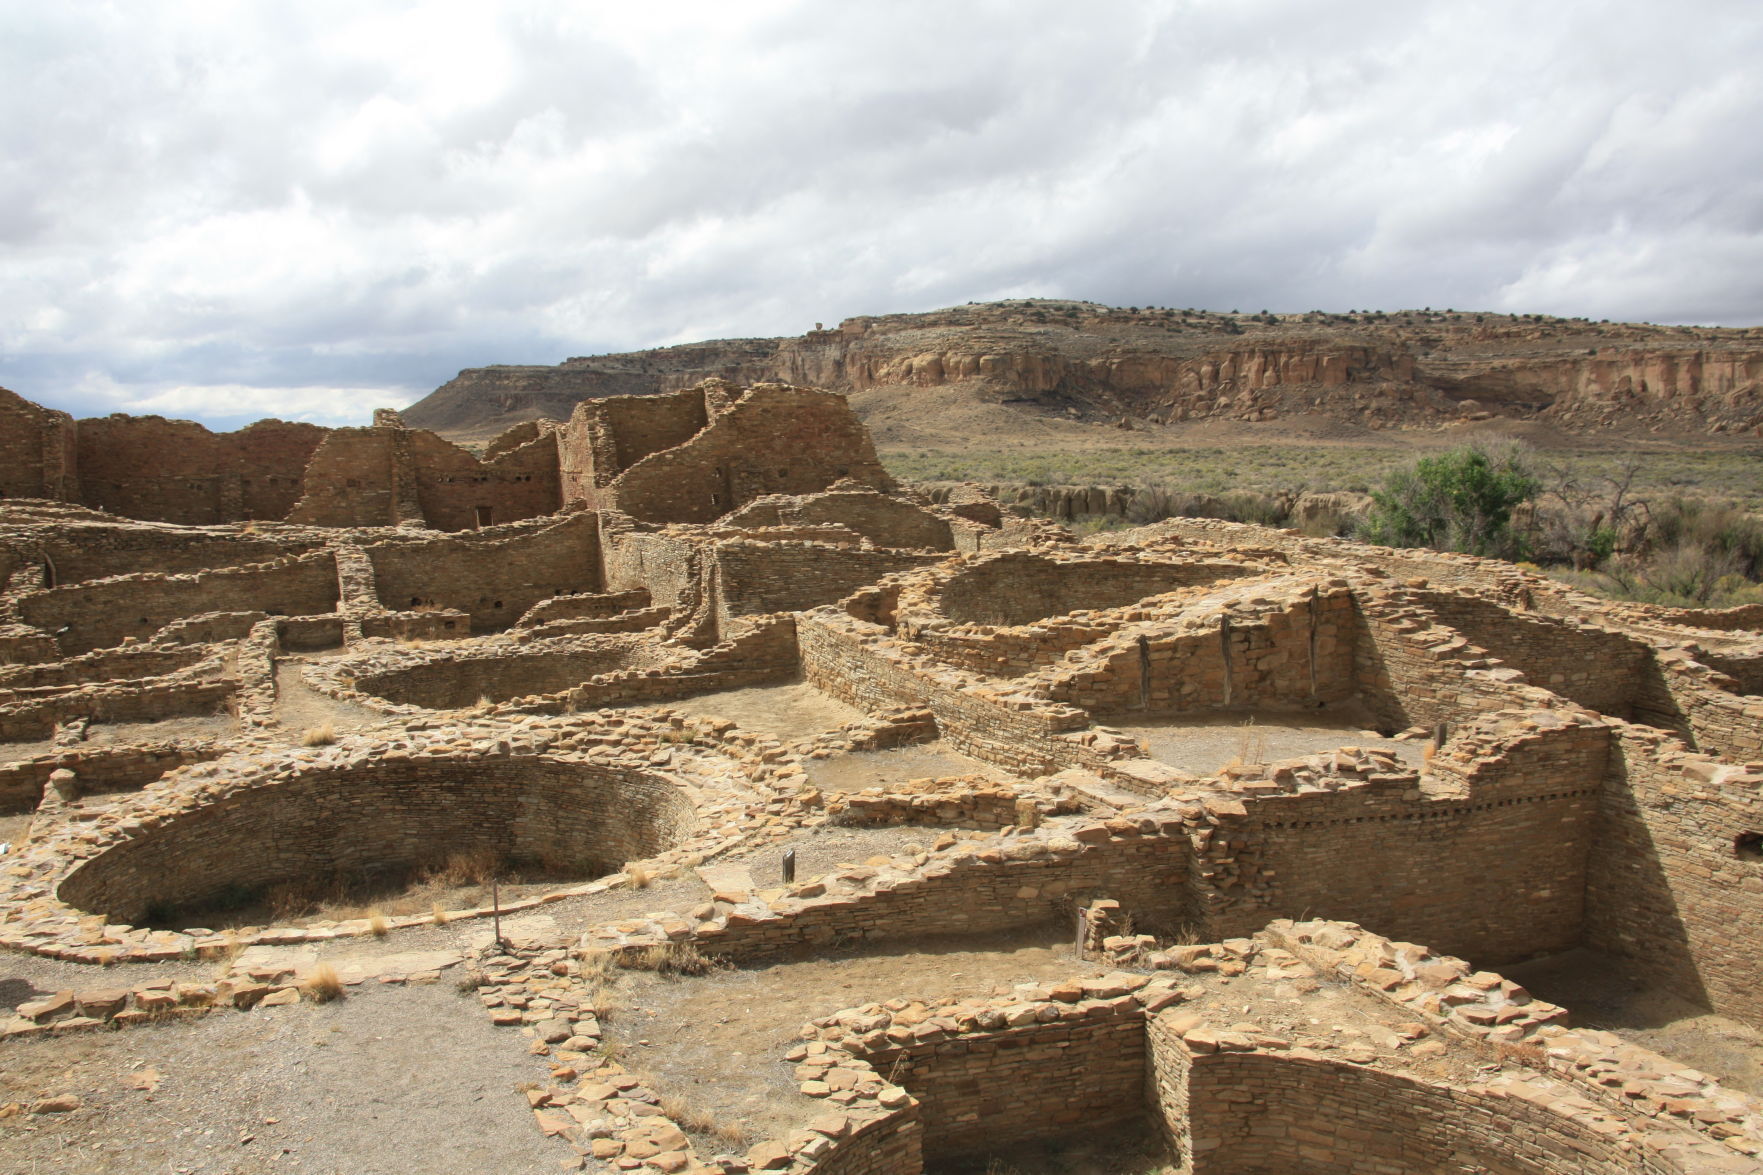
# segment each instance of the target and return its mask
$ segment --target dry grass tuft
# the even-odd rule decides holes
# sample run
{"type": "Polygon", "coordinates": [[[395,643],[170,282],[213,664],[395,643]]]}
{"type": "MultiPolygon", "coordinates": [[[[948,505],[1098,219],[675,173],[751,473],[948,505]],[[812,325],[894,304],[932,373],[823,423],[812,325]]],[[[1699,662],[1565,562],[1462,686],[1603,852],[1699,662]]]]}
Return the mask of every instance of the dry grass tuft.
{"type": "Polygon", "coordinates": [[[431,907],[431,914],[433,921],[436,926],[446,925],[450,919],[450,913],[438,902],[434,902],[431,907]]]}
{"type": "Polygon", "coordinates": [[[618,964],[625,969],[651,971],[665,977],[680,975],[696,976],[709,972],[713,961],[703,956],[692,943],[675,942],[649,947],[619,956],[618,964]]]}
{"type": "Polygon", "coordinates": [[[482,986],[486,979],[485,973],[475,967],[463,970],[455,980],[455,989],[462,994],[473,994],[482,986]]]}
{"type": "Polygon", "coordinates": [[[623,871],[631,888],[638,889],[645,889],[651,886],[655,878],[653,872],[644,866],[634,863],[628,863],[623,871]]]}
{"type": "Polygon", "coordinates": [[[344,986],[336,970],[330,964],[320,963],[300,986],[307,997],[318,1003],[326,1003],[341,998],[346,994],[344,986]]]}
{"type": "Polygon", "coordinates": [[[383,938],[388,934],[390,927],[386,917],[376,910],[370,912],[368,916],[368,932],[377,938],[383,938]]]}
{"type": "Polygon", "coordinates": [[[306,747],[316,747],[334,744],[336,740],[336,732],[333,724],[328,722],[317,726],[307,728],[302,737],[302,745],[306,747]]]}
{"type": "Polygon", "coordinates": [[[744,1147],[748,1144],[749,1136],[745,1126],[739,1122],[719,1120],[714,1114],[691,1106],[678,1096],[671,1095],[662,1098],[659,1104],[663,1114],[683,1130],[709,1138],[731,1147],[744,1147]]]}

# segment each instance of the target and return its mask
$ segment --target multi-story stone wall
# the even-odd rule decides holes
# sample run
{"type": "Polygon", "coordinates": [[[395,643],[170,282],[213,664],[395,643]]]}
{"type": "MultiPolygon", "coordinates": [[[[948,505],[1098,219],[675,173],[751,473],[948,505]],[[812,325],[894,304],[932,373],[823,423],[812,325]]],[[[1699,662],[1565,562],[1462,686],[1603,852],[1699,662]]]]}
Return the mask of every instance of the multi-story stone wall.
{"type": "Polygon", "coordinates": [[[217,434],[194,422],[117,415],[80,421],[77,427],[79,480],[78,502],[110,512],[140,519],[204,525],[243,519],[284,519],[300,497],[307,466],[329,430],[315,425],[265,419],[234,432],[217,434]]]}
{"type": "Polygon", "coordinates": [[[601,508],[614,508],[642,521],[707,523],[769,494],[813,494],[844,478],[882,490],[894,485],[877,458],[866,431],[840,395],[778,385],[759,385],[734,395],[739,390],[719,383],[676,395],[704,395],[710,406],[709,423],[685,441],[643,457],[595,492],[601,508]]]}
{"type": "Polygon", "coordinates": [[[858,588],[899,571],[940,561],[944,556],[935,553],[885,549],[866,550],[823,543],[736,540],[717,543],[713,549],[715,584],[719,610],[724,622],[737,616],[804,610],[836,602],[858,588]]]}
{"type": "Polygon", "coordinates": [[[1607,781],[1602,792],[1586,885],[1586,945],[1623,957],[1640,975],[1685,997],[1750,1023],[1763,1023],[1763,971],[1758,968],[1755,944],[1763,941],[1763,812],[1758,803],[1763,773],[1685,752],[1670,739],[1643,728],[1624,726],[1616,728],[1607,781]]]}
{"type": "Polygon", "coordinates": [[[73,419],[66,413],[47,409],[0,387],[0,498],[65,498],[69,485],[78,475],[73,419]]]}
{"type": "Polygon", "coordinates": [[[713,392],[702,387],[665,395],[609,396],[583,400],[575,406],[561,442],[561,480],[564,505],[600,510],[614,508],[617,502],[610,489],[620,474],[647,456],[683,444],[709,424],[712,397],[719,407],[726,404],[727,393],[719,384],[713,392]]]}

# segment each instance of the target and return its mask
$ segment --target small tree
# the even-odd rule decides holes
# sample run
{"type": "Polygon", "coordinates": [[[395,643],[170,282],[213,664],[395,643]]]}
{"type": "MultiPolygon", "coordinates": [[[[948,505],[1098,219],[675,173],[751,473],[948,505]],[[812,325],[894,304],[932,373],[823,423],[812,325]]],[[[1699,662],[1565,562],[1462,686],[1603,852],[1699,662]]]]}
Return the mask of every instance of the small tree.
{"type": "Polygon", "coordinates": [[[1374,503],[1361,532],[1365,540],[1385,546],[1421,547],[1511,558],[1520,557],[1522,544],[1510,527],[1513,509],[1536,494],[1540,485],[1515,450],[1496,457],[1473,445],[1419,460],[1414,466],[1392,472],[1372,495],[1374,503]]]}

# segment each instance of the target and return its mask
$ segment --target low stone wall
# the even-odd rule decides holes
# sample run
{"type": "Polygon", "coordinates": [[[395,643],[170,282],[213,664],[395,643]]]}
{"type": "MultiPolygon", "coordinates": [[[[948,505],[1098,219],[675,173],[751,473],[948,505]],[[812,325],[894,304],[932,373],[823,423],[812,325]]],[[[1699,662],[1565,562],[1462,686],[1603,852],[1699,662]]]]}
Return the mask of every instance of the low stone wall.
{"type": "MultiPolygon", "coordinates": [[[[518,697],[559,693],[601,675],[621,670],[658,668],[670,663],[666,650],[616,637],[576,637],[537,641],[523,645],[468,646],[430,650],[390,650],[370,655],[386,666],[370,668],[361,662],[355,662],[354,690],[402,706],[445,709],[469,708],[485,698],[495,703],[518,697]]],[[[350,667],[338,666],[337,673],[348,673],[350,667]]]]}
{"type": "Polygon", "coordinates": [[[221,745],[210,740],[118,746],[83,746],[0,764],[0,813],[12,814],[30,811],[39,804],[50,775],[57,770],[70,770],[76,774],[76,789],[83,794],[139,790],[168,771],[187,764],[212,760],[223,753],[221,745]]]}
{"type": "Polygon", "coordinates": [[[69,627],[57,640],[64,653],[77,653],[118,645],[127,637],[148,637],[174,621],[202,613],[229,610],[245,602],[262,611],[290,615],[334,612],[339,592],[336,561],[328,551],[321,551],[272,562],[179,575],[139,574],[89,582],[25,595],[18,603],[20,617],[28,623],[52,632],[69,627]]]}
{"type": "Polygon", "coordinates": [[[204,663],[190,670],[119,686],[86,686],[76,691],[58,692],[48,697],[0,705],[0,742],[31,741],[50,737],[58,724],[81,718],[110,723],[158,721],[181,716],[205,716],[225,712],[233,705],[238,687],[237,678],[209,678],[204,663]]]}
{"type": "Polygon", "coordinates": [[[124,922],[139,921],[148,910],[200,905],[220,894],[435,863],[454,853],[487,852],[499,859],[554,865],[588,879],[668,847],[697,825],[692,806],[677,786],[660,775],[506,756],[464,763],[396,761],[341,771],[308,771],[278,786],[259,788],[140,830],[72,871],[57,888],[61,901],[124,922]]]}

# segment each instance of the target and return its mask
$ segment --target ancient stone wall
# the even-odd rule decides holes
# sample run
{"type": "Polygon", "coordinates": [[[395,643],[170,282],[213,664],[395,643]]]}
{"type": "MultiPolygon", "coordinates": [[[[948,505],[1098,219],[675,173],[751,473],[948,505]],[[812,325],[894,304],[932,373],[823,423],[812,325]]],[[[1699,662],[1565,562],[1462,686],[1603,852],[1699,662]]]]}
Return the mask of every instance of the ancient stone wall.
{"type": "Polygon", "coordinates": [[[954,529],[950,520],[905,499],[865,489],[822,493],[796,497],[779,495],[757,498],[723,520],[728,525],[748,527],[794,525],[842,525],[883,547],[945,551],[955,548],[954,529]]]}
{"type": "Polygon", "coordinates": [[[470,614],[473,633],[500,631],[511,626],[537,602],[556,596],[600,591],[598,530],[594,514],[570,514],[557,522],[448,538],[394,538],[364,547],[372,566],[379,604],[395,612],[419,608],[452,608],[470,614]]]}
{"type": "Polygon", "coordinates": [[[721,411],[712,413],[710,423],[687,441],[645,457],[620,473],[610,488],[611,506],[643,521],[708,523],[766,494],[814,494],[844,477],[883,490],[893,484],[877,459],[867,434],[841,395],[775,385],[761,385],[748,390],[721,411]]]}
{"type": "Polygon", "coordinates": [[[662,849],[694,827],[697,819],[682,792],[664,776],[528,758],[481,759],[459,764],[436,758],[400,760],[390,756],[374,767],[346,772],[309,771],[285,782],[237,793],[226,802],[186,812],[158,826],[142,826],[134,836],[78,867],[61,884],[57,894],[72,905],[125,921],[138,921],[148,911],[198,904],[226,892],[249,892],[284,883],[401,869],[480,849],[508,859],[551,865],[581,877],[594,876],[662,849]]]}
{"type": "Polygon", "coordinates": [[[894,572],[939,561],[942,555],[899,550],[865,550],[820,543],[775,542],[738,540],[717,543],[713,551],[719,609],[724,622],[737,616],[803,610],[833,603],[860,587],[894,572]]]}
{"type": "MultiPolygon", "coordinates": [[[[1304,1172],[1308,1175],[1368,1175],[1373,1172],[1497,1171],[1507,1175],[1609,1175],[1613,1172],[1660,1173],[1682,1170],[1642,1151],[1621,1145],[1543,1105],[1493,1092],[1457,1089],[1331,1059],[1225,1052],[1189,1057],[1184,1082],[1172,1082],[1164,1095],[1183,1102],[1165,1109],[1170,1119],[1186,1120],[1193,1175],[1236,1175],[1243,1172],[1304,1172]]],[[[1186,1051],[1175,1046],[1159,1056],[1179,1067],[1186,1051]]]]}
{"type": "Polygon", "coordinates": [[[941,614],[954,622],[993,626],[1023,625],[1080,610],[1110,609],[1183,587],[1243,576],[1251,570],[1240,566],[1210,562],[1170,562],[1107,558],[1064,561],[1029,552],[1008,552],[977,561],[944,584],[936,598],[941,614]]]}
{"type": "Polygon", "coordinates": [[[566,506],[578,505],[597,510],[610,508],[616,504],[609,490],[615,478],[648,455],[685,443],[710,423],[706,395],[702,388],[665,395],[615,396],[584,400],[575,406],[560,445],[562,498],[566,506]]]}
{"type": "Polygon", "coordinates": [[[1635,695],[1652,657],[1651,649],[1627,635],[1580,622],[1514,612],[1486,600],[1462,594],[1426,591],[1413,594],[1441,621],[1508,666],[1524,673],[1527,681],[1604,714],[1625,719],[1633,717],[1635,695]]]}
{"type": "Polygon", "coordinates": [[[28,623],[52,632],[69,627],[58,639],[64,653],[75,654],[119,644],[127,637],[147,638],[174,620],[200,613],[225,610],[246,599],[264,610],[293,616],[334,611],[338,597],[337,563],[328,551],[321,551],[275,562],[168,576],[149,574],[116,577],[28,594],[19,601],[19,614],[28,623]]]}
{"type": "Polygon", "coordinates": [[[67,414],[40,406],[0,387],[0,498],[34,498],[63,499],[77,477],[77,452],[75,447],[73,419],[67,414]]]}
{"type": "Polygon", "coordinates": [[[1214,890],[1206,908],[1207,933],[1223,937],[1252,933],[1273,917],[1317,916],[1358,922],[1382,935],[1430,945],[1490,966],[1574,947],[1581,941],[1587,872],[1609,735],[1604,726],[1587,720],[1541,729],[1470,732],[1433,759],[1423,780],[1408,772],[1391,772],[1343,790],[1261,795],[1240,804],[1210,804],[1221,825],[1206,835],[1198,869],[1214,890]]]}
{"type": "Polygon", "coordinates": [[[907,1088],[920,1101],[924,1156],[933,1163],[1115,1125],[1143,1115],[1146,1054],[1143,1020],[1135,1003],[1129,1012],[1077,1022],[1032,1023],[991,1033],[968,1034],[952,1040],[877,1050],[863,1054],[877,1070],[907,1088]]]}
{"type": "Polygon", "coordinates": [[[1607,780],[1602,792],[1587,880],[1586,945],[1620,956],[1639,973],[1687,998],[1751,1023],[1763,1022],[1763,978],[1752,946],[1763,939],[1763,821],[1757,802],[1763,774],[1683,752],[1662,736],[1642,728],[1622,727],[1615,730],[1607,780]]]}
{"type": "Polygon", "coordinates": [[[1221,613],[1212,605],[1205,616],[1183,615],[1172,621],[1151,622],[1097,644],[1094,658],[1075,665],[1060,665],[1045,674],[1046,696],[1102,717],[1132,713],[1171,714],[1223,707],[1276,707],[1333,702],[1353,696],[1355,689],[1351,594],[1343,587],[1310,592],[1294,602],[1235,608],[1221,613]]]}
{"type": "Polygon", "coordinates": [[[462,531],[552,514],[558,510],[562,502],[557,447],[554,435],[546,433],[518,446],[482,460],[429,431],[409,431],[408,439],[418,501],[423,519],[429,526],[445,531],[462,531]]]}
{"type": "Polygon", "coordinates": [[[201,525],[249,519],[283,519],[299,499],[307,465],[328,431],[320,426],[271,420],[259,421],[235,432],[216,434],[194,422],[118,415],[78,422],[80,502],[127,517],[201,525]]]}

